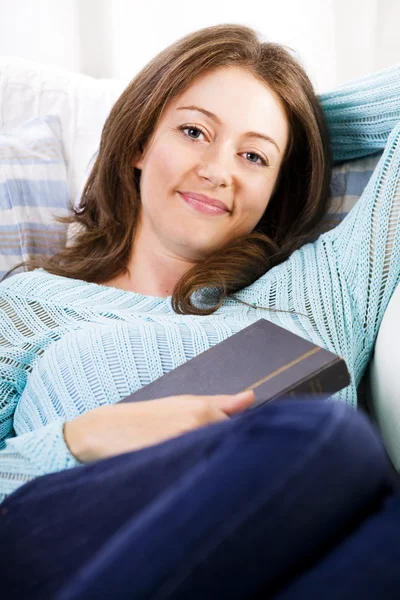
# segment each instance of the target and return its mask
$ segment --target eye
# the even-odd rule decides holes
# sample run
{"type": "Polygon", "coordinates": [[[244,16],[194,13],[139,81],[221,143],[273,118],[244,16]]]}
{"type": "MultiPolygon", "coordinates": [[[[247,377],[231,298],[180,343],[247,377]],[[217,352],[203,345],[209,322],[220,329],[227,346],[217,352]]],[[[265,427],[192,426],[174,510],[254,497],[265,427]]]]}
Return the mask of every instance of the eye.
{"type": "Polygon", "coordinates": [[[245,154],[256,157],[257,160],[258,158],[261,162],[261,164],[251,160],[248,162],[251,162],[257,166],[263,166],[268,167],[269,165],[265,159],[260,155],[254,152],[246,152],[243,154],[245,154]]]}
{"type": "Polygon", "coordinates": [[[187,130],[195,131],[201,134],[205,135],[205,132],[197,126],[185,125],[177,128],[179,129],[177,130],[181,131],[184,136],[185,137],[193,141],[197,141],[199,137],[194,138],[187,134],[183,133],[186,129],[187,130]]]}
{"type": "MultiPolygon", "coordinates": [[[[185,130],[189,130],[193,132],[196,132],[200,134],[206,135],[202,129],[197,126],[189,125],[184,125],[177,128],[187,140],[188,139],[193,142],[197,142],[199,138],[197,137],[193,137],[185,133],[184,134],[185,130]]],[[[269,167],[269,164],[264,157],[257,153],[253,152],[245,152],[242,154],[252,156],[257,158],[255,159],[261,161],[258,162],[251,160],[246,161],[256,166],[261,167],[269,167]]]]}

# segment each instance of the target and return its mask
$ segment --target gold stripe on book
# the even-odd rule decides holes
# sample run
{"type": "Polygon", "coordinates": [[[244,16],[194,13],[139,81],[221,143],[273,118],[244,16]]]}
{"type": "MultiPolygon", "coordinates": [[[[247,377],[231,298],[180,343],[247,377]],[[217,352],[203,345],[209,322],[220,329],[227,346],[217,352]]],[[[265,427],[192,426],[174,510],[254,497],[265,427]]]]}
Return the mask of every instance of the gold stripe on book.
{"type": "Polygon", "coordinates": [[[319,347],[316,347],[290,362],[285,365],[274,371],[267,376],[245,388],[245,389],[241,391],[245,391],[249,389],[253,389],[261,385],[265,382],[271,379],[277,375],[287,370],[294,365],[311,356],[323,349],[319,347]]]}

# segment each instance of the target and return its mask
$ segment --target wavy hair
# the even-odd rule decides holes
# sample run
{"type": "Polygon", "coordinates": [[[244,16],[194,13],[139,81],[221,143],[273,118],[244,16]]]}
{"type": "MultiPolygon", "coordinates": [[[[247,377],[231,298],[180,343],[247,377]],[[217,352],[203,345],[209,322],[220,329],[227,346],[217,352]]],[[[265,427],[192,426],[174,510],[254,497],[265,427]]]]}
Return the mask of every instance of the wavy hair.
{"type": "Polygon", "coordinates": [[[221,306],[225,299],[251,284],[273,267],[284,261],[298,248],[322,231],[320,227],[329,207],[329,186],[331,175],[331,160],[328,131],[322,110],[309,78],[291,50],[279,44],[260,41],[258,32],[246,26],[235,24],[221,24],[198,30],[180,39],[154,57],[131,81],[114,105],[103,127],[99,150],[77,208],[62,222],[77,225],[72,243],[52,256],[29,263],[28,268],[41,267],[53,274],[98,283],[104,282],[126,272],[131,254],[140,206],[140,170],[131,166],[136,155],[142,151],[169,103],[184,92],[200,75],[220,67],[232,66],[241,67],[269,86],[281,100],[288,120],[290,138],[275,190],[262,217],[251,233],[238,238],[199,261],[182,276],[173,290],[172,307],[177,314],[210,315],[221,306]],[[200,308],[191,301],[192,294],[203,287],[218,291],[210,307],[200,308]]]}

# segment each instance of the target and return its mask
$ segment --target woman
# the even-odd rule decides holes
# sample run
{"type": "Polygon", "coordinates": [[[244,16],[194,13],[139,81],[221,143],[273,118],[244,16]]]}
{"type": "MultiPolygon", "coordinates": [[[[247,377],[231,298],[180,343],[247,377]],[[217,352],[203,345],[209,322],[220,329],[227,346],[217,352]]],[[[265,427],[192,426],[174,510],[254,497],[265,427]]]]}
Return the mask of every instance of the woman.
{"type": "MultiPolygon", "coordinates": [[[[14,559],[0,561],[8,597],[114,598],[245,598],[260,592],[267,598],[281,590],[284,583],[328,553],[395,492],[397,484],[382,444],[366,420],[341,402],[285,402],[229,420],[251,406],[254,396],[172,397],[134,404],[116,404],[120,399],[258,319],[266,317],[346,358],[352,381],[337,397],[355,407],[357,385],[369,360],[382,316],[399,279],[398,181],[400,128],[394,128],[373,179],[355,208],[339,226],[310,243],[305,243],[320,230],[327,211],[330,174],[329,140],[322,110],[304,71],[288,51],[278,45],[260,42],[252,29],[236,25],[219,25],[190,34],[158,55],[132,81],[113,108],[103,130],[99,152],[77,210],[69,220],[79,226],[73,244],[47,261],[30,265],[34,270],[7,279],[0,285],[1,329],[1,506],[0,539],[3,552],[12,547],[14,559]],[[316,477],[320,488],[318,499],[313,497],[316,477]],[[263,552],[273,539],[274,549],[263,552]]],[[[367,139],[361,123],[360,135],[349,138],[352,152],[367,139]]]]}

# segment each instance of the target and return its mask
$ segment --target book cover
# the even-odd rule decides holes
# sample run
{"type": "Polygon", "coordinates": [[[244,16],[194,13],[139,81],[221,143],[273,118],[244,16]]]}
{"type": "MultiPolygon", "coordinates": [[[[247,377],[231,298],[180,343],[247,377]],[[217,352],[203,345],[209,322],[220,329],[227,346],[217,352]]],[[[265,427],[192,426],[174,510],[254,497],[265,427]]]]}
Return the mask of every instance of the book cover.
{"type": "Polygon", "coordinates": [[[248,411],[285,396],[291,398],[328,397],[350,384],[350,376],[345,362],[343,358],[265,319],[262,318],[252,324],[174,369],[120,401],[123,402],[143,401],[175,395],[188,394],[200,395],[233,394],[251,388],[255,393],[255,401],[248,411]]]}

